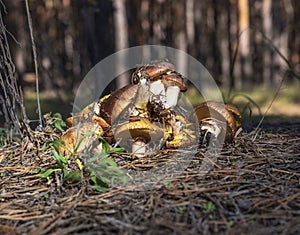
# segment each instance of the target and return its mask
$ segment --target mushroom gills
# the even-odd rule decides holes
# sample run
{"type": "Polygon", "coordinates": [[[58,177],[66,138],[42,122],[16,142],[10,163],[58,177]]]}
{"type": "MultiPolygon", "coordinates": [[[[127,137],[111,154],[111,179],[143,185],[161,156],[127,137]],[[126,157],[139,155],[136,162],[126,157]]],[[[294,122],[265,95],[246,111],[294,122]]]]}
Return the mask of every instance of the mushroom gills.
{"type": "Polygon", "coordinates": [[[142,117],[131,117],[128,122],[119,126],[116,130],[114,135],[116,140],[120,140],[120,145],[126,149],[130,151],[129,148],[135,156],[137,153],[139,158],[146,153],[146,145],[150,142],[155,143],[159,141],[163,138],[164,132],[162,128],[151,122],[147,119],[142,117]],[[131,142],[131,146],[127,145],[131,142]]]}
{"type": "Polygon", "coordinates": [[[215,119],[205,119],[207,120],[202,120],[201,123],[201,131],[204,131],[205,133],[204,138],[206,138],[207,133],[212,133],[215,138],[219,138],[218,137],[221,133],[221,129],[218,125],[215,119]]]}
{"type": "Polygon", "coordinates": [[[213,136],[218,137],[217,139],[221,140],[224,138],[225,142],[229,143],[232,142],[234,135],[236,131],[236,122],[233,116],[230,111],[226,109],[224,105],[218,102],[209,101],[202,103],[196,107],[195,111],[198,119],[199,125],[202,130],[207,128],[207,132],[211,132],[213,136]],[[220,133],[216,136],[218,132],[216,127],[221,129],[220,133]]]}

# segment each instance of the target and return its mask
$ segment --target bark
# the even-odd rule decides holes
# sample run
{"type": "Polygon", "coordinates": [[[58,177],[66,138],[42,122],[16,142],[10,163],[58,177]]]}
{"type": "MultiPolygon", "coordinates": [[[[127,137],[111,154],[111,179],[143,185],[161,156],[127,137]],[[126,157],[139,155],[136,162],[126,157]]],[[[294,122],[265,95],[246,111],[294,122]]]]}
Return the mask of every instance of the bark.
{"type": "MultiPolygon", "coordinates": [[[[221,79],[222,85],[226,87],[227,88],[229,87],[230,75],[230,65],[231,55],[230,50],[231,52],[230,38],[230,34],[228,30],[229,18],[230,18],[229,13],[228,11],[221,11],[220,14],[220,35],[218,43],[220,46],[220,51],[221,55],[220,58],[222,71],[221,72],[221,79]]],[[[224,6],[225,8],[228,6],[224,6]]]]}
{"type": "MultiPolygon", "coordinates": [[[[182,51],[187,51],[187,40],[185,26],[186,25],[185,20],[184,14],[185,14],[184,10],[184,6],[185,2],[181,1],[176,4],[173,5],[174,23],[174,34],[175,48],[176,48],[182,51]],[[177,19],[179,20],[174,20],[177,19]]],[[[177,68],[180,73],[186,74],[187,66],[187,62],[185,59],[184,55],[181,53],[178,58],[178,64],[177,68]]]]}
{"type": "Polygon", "coordinates": [[[274,53],[273,58],[273,64],[272,69],[273,69],[272,73],[273,83],[279,85],[284,76],[285,69],[287,68],[287,65],[282,56],[286,59],[288,58],[289,51],[288,46],[288,35],[290,35],[286,32],[290,29],[289,28],[284,22],[288,22],[291,14],[292,14],[291,9],[288,4],[290,3],[286,1],[286,5],[283,5],[283,1],[275,1],[273,5],[273,12],[277,12],[278,14],[275,18],[273,14],[273,26],[274,28],[273,33],[272,40],[274,40],[274,46],[280,51],[281,55],[277,54],[279,53],[274,53]]]}
{"type": "MultiPolygon", "coordinates": [[[[282,71],[287,67],[271,44],[263,39],[262,31],[294,66],[299,63],[300,51],[299,29],[300,3],[296,0],[280,0],[276,1],[266,0],[214,0],[210,1],[180,0],[176,1],[170,0],[121,0],[73,1],[67,0],[45,1],[31,0],[30,3],[41,74],[41,89],[49,88],[74,90],[89,70],[102,59],[116,51],[132,46],[149,44],[164,45],[181,49],[186,51],[204,64],[213,76],[226,86],[238,88],[263,84],[266,86],[282,78],[282,71]],[[238,46],[238,56],[235,60],[235,51],[238,46]]],[[[32,57],[27,55],[32,52],[25,19],[24,25],[24,5],[21,0],[15,0],[6,2],[10,9],[7,19],[7,27],[16,37],[21,46],[11,40],[12,55],[16,65],[17,72],[21,75],[34,70],[32,57]]],[[[149,53],[145,50],[145,57],[149,53]]]]}
{"type": "Polygon", "coordinates": [[[191,49],[193,48],[194,42],[195,33],[194,26],[195,28],[194,21],[194,0],[187,0],[186,3],[186,14],[185,12],[186,18],[186,29],[187,41],[189,49],[189,51],[193,51],[191,49]]]}
{"type": "Polygon", "coordinates": [[[7,35],[7,31],[4,24],[3,19],[3,12],[5,12],[4,3],[0,2],[0,52],[0,68],[1,66],[0,75],[0,93],[1,113],[4,117],[5,123],[5,127],[11,129],[15,129],[16,132],[23,136],[23,131],[27,131],[29,133],[30,131],[28,119],[26,115],[22,97],[22,92],[17,84],[15,67],[11,57],[10,50],[8,43],[8,37],[12,37],[12,35],[7,35]],[[21,117],[18,116],[18,113],[21,113],[21,117]]]}
{"type": "MultiPolygon", "coordinates": [[[[128,28],[126,10],[126,0],[114,0],[113,4],[115,9],[114,15],[115,33],[115,45],[116,51],[119,51],[128,47],[128,28]]],[[[117,84],[117,89],[122,87],[129,83],[128,78],[126,75],[127,74],[123,74],[118,77],[117,84]]],[[[118,66],[117,70],[122,71],[124,70],[124,64],[127,59],[122,56],[122,54],[118,54],[117,59],[117,66],[118,66]]]]}
{"type": "MultiPolygon", "coordinates": [[[[263,0],[262,3],[262,13],[263,33],[264,33],[266,37],[271,38],[272,36],[272,18],[271,14],[272,6],[272,0],[263,0]]],[[[272,57],[271,50],[270,46],[266,45],[265,44],[263,55],[264,53],[263,60],[263,85],[266,87],[270,86],[271,82],[271,76],[272,66],[271,68],[272,61],[272,57]]]]}
{"type": "Polygon", "coordinates": [[[250,49],[251,48],[250,43],[250,39],[249,8],[249,4],[248,0],[238,0],[239,22],[239,56],[241,67],[241,76],[243,83],[248,87],[251,83],[250,78],[251,80],[252,71],[250,49]]]}

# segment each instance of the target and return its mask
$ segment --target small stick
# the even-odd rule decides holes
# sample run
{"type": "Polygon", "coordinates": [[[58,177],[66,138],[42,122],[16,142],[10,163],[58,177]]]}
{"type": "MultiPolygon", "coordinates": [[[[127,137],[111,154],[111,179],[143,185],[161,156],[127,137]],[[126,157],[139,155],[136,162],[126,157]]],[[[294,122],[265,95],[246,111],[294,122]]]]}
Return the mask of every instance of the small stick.
{"type": "Polygon", "coordinates": [[[38,109],[39,121],[40,126],[42,126],[42,117],[40,104],[39,91],[39,83],[38,70],[37,55],[36,51],[36,47],[33,35],[32,21],[29,8],[28,0],[25,0],[27,17],[28,21],[28,24],[30,32],[31,41],[32,45],[32,49],[33,53],[35,70],[36,82],[36,93],[38,109]]]}

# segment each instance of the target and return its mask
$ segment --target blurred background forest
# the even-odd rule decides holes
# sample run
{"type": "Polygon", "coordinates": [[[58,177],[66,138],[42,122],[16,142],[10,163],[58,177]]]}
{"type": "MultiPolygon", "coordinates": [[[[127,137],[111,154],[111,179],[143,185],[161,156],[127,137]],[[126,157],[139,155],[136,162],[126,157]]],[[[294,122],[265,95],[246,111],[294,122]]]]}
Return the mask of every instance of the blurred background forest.
{"type": "MultiPolygon", "coordinates": [[[[30,0],[29,4],[38,56],[38,64],[40,83],[41,98],[55,98],[59,100],[61,111],[64,115],[70,115],[72,102],[76,89],[88,71],[102,59],[121,49],[146,44],[164,45],[185,51],[200,61],[209,71],[220,86],[225,89],[246,90],[250,91],[257,87],[268,88],[278,86],[283,78],[291,68],[299,74],[300,70],[299,60],[300,54],[300,0],[208,0],[204,1],[192,0],[54,0],[30,0]]],[[[12,59],[15,64],[19,83],[25,92],[35,91],[34,61],[24,0],[11,0],[5,2],[6,10],[1,5],[6,29],[13,35],[8,38],[11,50],[12,59]]],[[[299,85],[297,79],[288,77],[286,83],[299,85]]],[[[52,108],[49,101],[42,109],[43,113],[47,107],[52,108]]],[[[25,96],[29,101],[30,95],[25,96]]],[[[299,92],[294,91],[296,97],[299,92]]]]}

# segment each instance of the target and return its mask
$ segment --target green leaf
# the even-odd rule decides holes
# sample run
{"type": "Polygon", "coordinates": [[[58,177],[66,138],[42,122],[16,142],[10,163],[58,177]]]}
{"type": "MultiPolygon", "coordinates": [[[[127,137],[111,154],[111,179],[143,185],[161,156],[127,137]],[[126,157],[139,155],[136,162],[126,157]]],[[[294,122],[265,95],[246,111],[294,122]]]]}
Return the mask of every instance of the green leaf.
{"type": "Polygon", "coordinates": [[[64,177],[66,177],[69,173],[67,169],[65,168],[62,169],[64,177]]]}
{"type": "Polygon", "coordinates": [[[69,173],[65,176],[65,178],[66,180],[73,183],[81,182],[81,172],[79,171],[73,171],[69,173]]]}
{"type": "Polygon", "coordinates": [[[54,112],[53,117],[57,119],[62,120],[62,115],[59,113],[55,113],[54,112]]]}
{"type": "Polygon", "coordinates": [[[47,145],[48,143],[49,145],[49,141],[47,141],[41,146],[40,151],[44,151],[46,149],[47,145]]]}
{"type": "Polygon", "coordinates": [[[63,121],[62,116],[60,113],[55,113],[53,116],[54,121],[54,125],[58,130],[62,132],[64,131],[63,127],[66,127],[66,123],[63,121]]]}
{"type": "Polygon", "coordinates": [[[102,153],[108,153],[110,150],[110,146],[107,142],[103,142],[105,143],[102,143],[102,153]]]}
{"type": "Polygon", "coordinates": [[[109,157],[101,159],[102,163],[107,165],[107,167],[113,168],[117,168],[117,165],[114,159],[109,157]]]}
{"type": "Polygon", "coordinates": [[[54,125],[59,131],[64,132],[64,129],[61,127],[65,127],[66,125],[64,122],[58,121],[54,123],[54,125]]]}
{"type": "Polygon", "coordinates": [[[101,192],[108,192],[109,190],[109,188],[107,184],[103,181],[97,177],[96,176],[93,171],[92,173],[91,171],[90,176],[90,180],[92,181],[93,185],[92,187],[94,191],[95,190],[101,192]]]}
{"type": "Polygon", "coordinates": [[[109,192],[110,189],[106,187],[103,187],[98,185],[94,185],[93,187],[92,185],[92,189],[99,192],[104,193],[109,192]]]}
{"type": "Polygon", "coordinates": [[[34,168],[33,170],[32,168],[32,173],[36,173],[36,174],[41,172],[42,170],[39,168],[34,168]]]}
{"type": "Polygon", "coordinates": [[[204,204],[203,206],[205,214],[206,213],[210,213],[214,211],[215,210],[215,206],[210,200],[209,202],[204,204]]]}
{"type": "Polygon", "coordinates": [[[108,184],[110,183],[110,179],[104,176],[100,176],[100,179],[103,183],[108,184]]]}
{"type": "Polygon", "coordinates": [[[44,171],[44,172],[39,174],[40,177],[43,178],[47,178],[54,172],[61,171],[61,169],[57,168],[50,168],[44,171]]]}
{"type": "Polygon", "coordinates": [[[68,159],[67,155],[66,157],[63,156],[54,149],[52,150],[51,151],[53,155],[53,157],[60,166],[63,167],[64,164],[67,164],[68,160],[68,159]]]}
{"type": "Polygon", "coordinates": [[[116,147],[117,148],[114,148],[106,152],[109,154],[120,152],[124,152],[124,148],[120,148],[116,147]]]}

